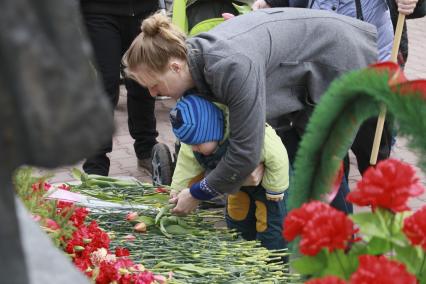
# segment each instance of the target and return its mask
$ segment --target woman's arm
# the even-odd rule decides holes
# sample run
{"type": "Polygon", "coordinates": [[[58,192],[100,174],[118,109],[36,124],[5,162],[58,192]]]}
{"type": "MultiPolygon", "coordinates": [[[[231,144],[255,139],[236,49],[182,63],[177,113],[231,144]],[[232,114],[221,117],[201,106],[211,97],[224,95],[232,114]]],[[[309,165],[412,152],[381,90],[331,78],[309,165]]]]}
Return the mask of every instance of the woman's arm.
{"type": "Polygon", "coordinates": [[[205,56],[206,64],[204,76],[214,95],[214,99],[226,105],[229,109],[229,124],[230,130],[229,145],[226,153],[215,169],[209,173],[205,179],[191,187],[191,192],[194,197],[202,200],[211,198],[221,193],[230,193],[238,191],[245,178],[258,166],[263,142],[265,122],[265,76],[262,66],[257,66],[246,56],[239,54],[234,54],[226,57],[212,56],[205,56]]]}
{"type": "Polygon", "coordinates": [[[259,164],[261,151],[263,145],[265,122],[266,118],[265,111],[265,96],[266,91],[265,84],[265,74],[263,68],[260,64],[255,64],[251,59],[244,55],[238,54],[234,54],[218,61],[210,67],[206,69],[205,75],[207,83],[212,87],[212,92],[229,107],[229,128],[230,130],[228,150],[216,168],[206,178],[207,184],[213,188],[221,192],[236,192],[241,186],[244,180],[259,164]]]}

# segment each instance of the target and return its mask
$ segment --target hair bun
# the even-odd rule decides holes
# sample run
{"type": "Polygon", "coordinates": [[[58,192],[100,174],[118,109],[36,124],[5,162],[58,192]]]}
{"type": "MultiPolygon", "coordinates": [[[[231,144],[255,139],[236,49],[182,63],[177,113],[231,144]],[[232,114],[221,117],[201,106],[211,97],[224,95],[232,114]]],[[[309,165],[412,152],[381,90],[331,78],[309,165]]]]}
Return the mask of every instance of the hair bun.
{"type": "Polygon", "coordinates": [[[141,27],[141,31],[147,36],[153,37],[160,33],[162,28],[169,29],[171,24],[170,19],[166,16],[162,14],[158,13],[157,13],[143,21],[141,27]]]}

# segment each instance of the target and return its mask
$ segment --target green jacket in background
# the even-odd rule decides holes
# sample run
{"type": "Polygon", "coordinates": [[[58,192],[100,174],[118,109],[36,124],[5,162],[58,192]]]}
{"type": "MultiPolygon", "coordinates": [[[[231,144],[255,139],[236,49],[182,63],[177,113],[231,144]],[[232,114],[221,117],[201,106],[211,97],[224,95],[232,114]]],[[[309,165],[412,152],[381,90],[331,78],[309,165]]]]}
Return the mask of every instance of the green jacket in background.
{"type": "MultiPolygon", "coordinates": [[[[289,187],[289,162],[286,150],[281,140],[272,127],[266,124],[265,131],[264,141],[261,153],[261,158],[260,162],[264,163],[265,170],[261,185],[265,189],[268,197],[268,191],[270,195],[275,197],[279,194],[284,192],[289,187]]],[[[202,175],[206,170],[197,160],[190,145],[182,143],[177,159],[176,166],[173,177],[171,187],[176,190],[181,190],[189,187],[189,184],[198,176],[202,175]]],[[[229,130],[228,126],[229,122],[229,115],[228,108],[224,105],[216,103],[217,106],[223,111],[225,118],[225,138],[220,142],[223,143],[229,136],[229,130]]]]}

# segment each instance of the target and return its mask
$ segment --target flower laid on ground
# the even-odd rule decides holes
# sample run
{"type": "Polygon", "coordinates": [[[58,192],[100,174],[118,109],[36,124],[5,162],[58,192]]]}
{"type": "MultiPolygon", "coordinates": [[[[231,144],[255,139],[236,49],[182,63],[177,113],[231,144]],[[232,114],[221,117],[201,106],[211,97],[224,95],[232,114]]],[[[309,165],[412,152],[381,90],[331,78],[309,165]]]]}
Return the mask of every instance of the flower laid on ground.
{"type": "MultiPolygon", "coordinates": [[[[123,247],[115,247],[115,253],[110,253],[110,239],[108,234],[99,227],[97,221],[92,221],[87,224],[87,217],[89,212],[86,208],[77,206],[73,202],[58,201],[46,199],[46,195],[47,191],[53,188],[50,184],[44,181],[43,178],[35,179],[30,175],[30,170],[21,170],[16,177],[16,187],[18,190],[18,194],[32,214],[32,219],[40,224],[40,225],[49,235],[57,246],[70,255],[73,262],[77,267],[97,284],[136,284],[165,283],[167,279],[163,276],[159,275],[155,275],[140,264],[134,263],[130,258],[130,253],[128,249],[123,247]]],[[[69,185],[60,185],[59,188],[65,190],[70,190],[69,185]]]]}
{"type": "Polygon", "coordinates": [[[308,284],[346,283],[351,284],[411,283],[426,284],[426,206],[414,213],[410,212],[407,204],[409,197],[415,197],[421,194],[424,190],[412,167],[397,160],[390,159],[381,162],[374,168],[368,169],[354,191],[349,194],[347,199],[351,202],[361,206],[372,206],[372,212],[361,212],[347,216],[326,204],[318,201],[313,201],[303,204],[300,208],[292,210],[285,219],[283,223],[283,236],[289,241],[294,241],[302,255],[291,263],[294,269],[309,278],[308,284]]]}

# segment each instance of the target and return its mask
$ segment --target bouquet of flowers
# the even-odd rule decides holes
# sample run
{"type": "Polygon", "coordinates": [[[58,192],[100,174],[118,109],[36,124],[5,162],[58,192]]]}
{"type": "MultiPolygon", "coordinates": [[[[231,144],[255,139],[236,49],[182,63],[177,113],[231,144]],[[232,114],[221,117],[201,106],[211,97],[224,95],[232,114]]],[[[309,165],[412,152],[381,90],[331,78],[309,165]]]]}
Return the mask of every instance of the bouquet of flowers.
{"type": "Polygon", "coordinates": [[[389,159],[379,163],[375,168],[371,167],[365,173],[361,181],[357,182],[357,188],[346,197],[348,201],[359,206],[371,206],[371,212],[361,212],[348,216],[326,204],[319,201],[313,201],[303,204],[300,208],[292,210],[286,218],[284,224],[283,236],[289,241],[295,241],[298,245],[301,256],[292,262],[293,268],[310,279],[305,283],[314,284],[372,283],[377,284],[402,283],[406,284],[415,283],[426,284],[426,205],[415,212],[410,211],[407,202],[409,198],[421,195],[424,190],[412,167],[397,160],[389,159]]]}
{"type": "MultiPolygon", "coordinates": [[[[31,169],[27,168],[19,170],[15,178],[15,188],[25,205],[31,213],[32,217],[51,238],[55,245],[67,253],[76,267],[90,278],[92,282],[97,284],[122,283],[137,284],[166,283],[169,279],[161,275],[157,275],[146,269],[143,265],[133,262],[130,258],[130,251],[126,248],[116,246],[114,250],[110,246],[110,235],[100,228],[97,222],[93,220],[89,222],[88,218],[89,210],[71,202],[51,200],[47,198],[52,185],[46,182],[44,177],[38,178],[32,177],[31,169]]],[[[64,184],[57,187],[63,190],[70,190],[70,186],[64,184]]]]}

